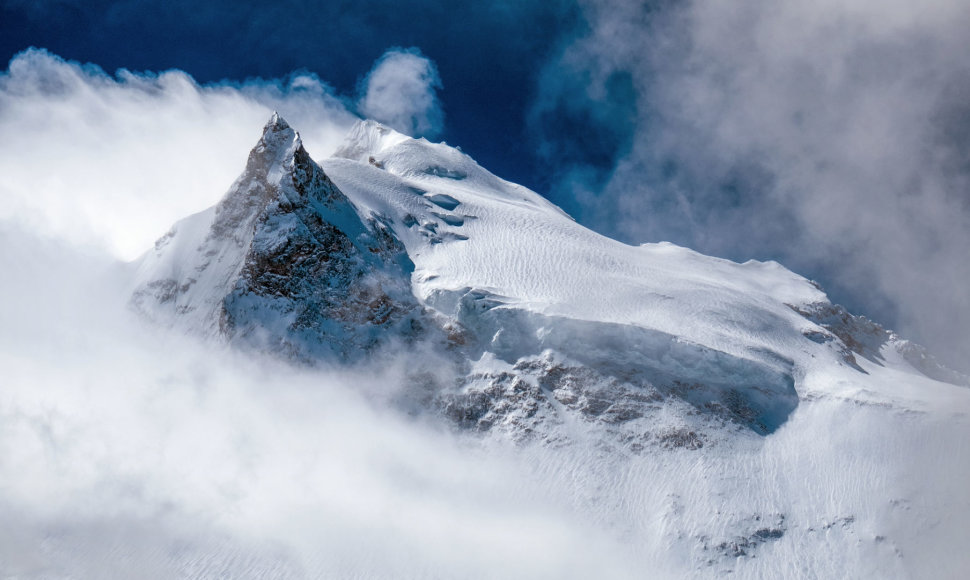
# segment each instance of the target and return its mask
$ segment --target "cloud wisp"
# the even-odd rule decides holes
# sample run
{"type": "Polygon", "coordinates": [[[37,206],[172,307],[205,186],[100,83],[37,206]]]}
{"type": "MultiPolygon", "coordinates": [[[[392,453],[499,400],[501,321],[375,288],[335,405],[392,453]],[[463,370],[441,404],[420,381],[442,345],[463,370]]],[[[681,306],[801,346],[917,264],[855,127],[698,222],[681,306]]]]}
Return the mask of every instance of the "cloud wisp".
{"type": "Polygon", "coordinates": [[[0,218],[19,220],[36,231],[82,243],[105,246],[122,258],[133,258],[145,249],[177,219],[213,204],[243,168],[247,153],[258,137],[258,129],[276,109],[298,126],[310,152],[321,157],[330,154],[356,119],[324,83],[311,73],[295,74],[286,79],[200,85],[183,72],[139,73],[123,70],[112,76],[95,66],[66,61],[43,50],[31,49],[16,56],[5,73],[0,74],[0,131],[5,137],[0,144],[0,218]]]}
{"type": "Polygon", "coordinates": [[[558,183],[557,200],[577,211],[581,220],[604,232],[632,242],[668,240],[734,259],[778,258],[797,271],[819,278],[841,299],[895,325],[956,363],[966,360],[970,345],[965,329],[970,322],[970,264],[965,257],[970,248],[970,67],[964,57],[970,49],[970,7],[945,1],[920,4],[860,2],[778,3],[757,0],[723,3],[641,4],[609,0],[584,2],[588,30],[570,41],[545,72],[531,119],[548,160],[565,178],[558,183]],[[554,124],[564,115],[588,125],[590,138],[576,154],[554,124]]]}
{"type": "Polygon", "coordinates": [[[363,116],[376,120],[410,136],[434,138],[444,129],[444,112],[437,95],[442,86],[435,64],[416,49],[390,49],[379,59],[361,84],[362,95],[357,106],[363,116]]]}

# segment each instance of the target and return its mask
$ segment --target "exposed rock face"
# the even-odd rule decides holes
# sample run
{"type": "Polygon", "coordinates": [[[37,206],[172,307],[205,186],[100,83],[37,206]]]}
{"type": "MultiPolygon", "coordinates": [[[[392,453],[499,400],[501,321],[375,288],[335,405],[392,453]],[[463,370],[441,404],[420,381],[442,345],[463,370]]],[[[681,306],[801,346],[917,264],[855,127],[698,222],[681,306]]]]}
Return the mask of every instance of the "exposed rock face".
{"type": "Polygon", "coordinates": [[[794,409],[797,401],[785,388],[756,401],[740,388],[724,390],[702,383],[663,383],[648,379],[649,370],[628,368],[623,372],[612,372],[571,360],[560,352],[548,349],[540,355],[523,357],[510,366],[493,360],[483,369],[474,369],[462,378],[457,389],[442,389],[434,401],[443,414],[460,427],[481,432],[499,432],[516,441],[557,445],[570,443],[577,427],[602,433],[601,442],[611,452],[638,454],[649,448],[696,450],[739,433],[756,436],[771,432],[794,409]],[[784,405],[782,414],[775,417],[776,424],[766,425],[763,420],[767,405],[784,405]]]}
{"type": "Polygon", "coordinates": [[[815,332],[805,335],[816,342],[823,343],[839,342],[842,359],[848,364],[861,371],[854,354],[878,365],[884,365],[888,353],[896,353],[916,370],[933,379],[957,385],[970,386],[970,378],[943,366],[924,347],[902,338],[894,332],[864,317],[851,314],[842,306],[829,303],[817,303],[801,306],[790,306],[793,310],[825,329],[828,333],[815,332]]]}
{"type": "Polygon", "coordinates": [[[404,248],[383,222],[373,216],[363,217],[306,152],[298,135],[275,114],[250,154],[246,169],[214,210],[187,219],[160,241],[148,266],[151,276],[135,291],[133,303],[150,317],[224,337],[232,342],[284,354],[303,361],[323,359],[354,360],[390,339],[409,341],[421,332],[423,315],[410,290],[411,262],[404,248]]]}

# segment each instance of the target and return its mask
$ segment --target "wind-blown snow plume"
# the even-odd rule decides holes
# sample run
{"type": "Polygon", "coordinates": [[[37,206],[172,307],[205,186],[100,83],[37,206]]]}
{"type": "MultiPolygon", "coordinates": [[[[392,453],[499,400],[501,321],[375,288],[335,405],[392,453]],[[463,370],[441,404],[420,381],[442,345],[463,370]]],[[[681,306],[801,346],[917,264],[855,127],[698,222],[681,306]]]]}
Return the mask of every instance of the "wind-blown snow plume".
{"type": "Polygon", "coordinates": [[[378,60],[362,84],[363,94],[357,107],[364,116],[378,121],[406,134],[416,137],[434,137],[442,131],[444,123],[444,112],[435,92],[442,87],[435,64],[416,49],[390,49],[378,60]]]}
{"type": "Polygon", "coordinates": [[[312,74],[295,74],[285,80],[256,80],[238,84],[199,85],[184,72],[138,73],[122,70],[113,77],[97,67],[64,60],[43,50],[31,49],[17,55],[0,78],[0,190],[0,219],[14,218],[38,231],[80,242],[104,244],[120,257],[131,258],[147,248],[175,219],[211,205],[241,169],[250,144],[251,127],[260,125],[274,109],[300,122],[304,140],[320,155],[329,155],[355,119],[325,84],[312,74]]]}
{"type": "Polygon", "coordinates": [[[630,241],[669,240],[731,258],[775,257],[797,270],[821,279],[839,299],[860,306],[960,364],[970,351],[966,328],[970,322],[970,263],[965,259],[970,246],[970,70],[965,57],[970,51],[970,7],[966,3],[774,2],[759,0],[644,4],[610,0],[585,1],[589,29],[568,44],[544,75],[531,122],[547,136],[539,141],[553,165],[562,169],[557,200],[578,211],[581,221],[630,241]],[[590,127],[581,143],[556,133],[565,119],[590,127]]]}

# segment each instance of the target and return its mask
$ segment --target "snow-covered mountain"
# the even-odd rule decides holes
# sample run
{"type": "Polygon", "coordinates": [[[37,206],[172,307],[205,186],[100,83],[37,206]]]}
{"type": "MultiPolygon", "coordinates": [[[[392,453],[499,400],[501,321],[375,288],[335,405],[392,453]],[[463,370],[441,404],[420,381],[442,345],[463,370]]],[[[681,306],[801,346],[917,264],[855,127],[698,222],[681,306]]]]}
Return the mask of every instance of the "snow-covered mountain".
{"type": "MultiPolygon", "coordinates": [[[[412,408],[443,415],[460,428],[555,448],[594,441],[597,455],[617,458],[653,454],[663,463],[688,452],[721,459],[767,443],[804,406],[826,401],[886,410],[887,425],[900,414],[970,412],[968,378],[938,365],[926,351],[876,324],[832,304],[817,285],[773,262],[734,263],[665,243],[628,246],[583,227],[538,194],[494,176],[457,149],[405,136],[369,120],[358,123],[334,157],[314,163],[294,130],[274,114],[250,156],[245,170],[217,206],[182,220],[135,264],[132,306],[159,324],[312,365],[371,364],[393,353],[413,356],[405,402],[412,408]]],[[[812,519],[811,505],[770,509],[762,500],[747,502],[736,482],[712,491],[752,509],[735,511],[720,535],[691,527],[669,513],[671,540],[688,538],[693,561],[725,573],[769,544],[814,541],[819,549],[879,527],[862,513],[827,513],[812,519]]],[[[897,569],[888,561],[851,569],[887,572],[897,569]]],[[[899,551],[905,539],[876,533],[899,551]]],[[[684,510],[674,498],[668,510],[684,510]]]]}
{"type": "Polygon", "coordinates": [[[959,383],[965,379],[934,364],[922,351],[870,322],[829,303],[818,286],[772,262],[733,263],[664,243],[630,247],[587,230],[533,191],[495,177],[457,149],[410,138],[371,121],[360,122],[337,153],[319,165],[310,158],[296,132],[275,114],[251,154],[244,172],[217,206],[179,222],[141,259],[133,304],[152,318],[177,327],[306,361],[354,362],[379,346],[424,341],[441,343],[463,370],[460,390],[436,388],[439,401],[459,423],[483,429],[506,425],[518,434],[547,436],[567,410],[614,425],[640,419],[672,396],[709,415],[730,419],[763,434],[778,428],[798,404],[796,382],[809,383],[815,369],[844,369],[850,376],[878,372],[922,373],[959,383]]]}

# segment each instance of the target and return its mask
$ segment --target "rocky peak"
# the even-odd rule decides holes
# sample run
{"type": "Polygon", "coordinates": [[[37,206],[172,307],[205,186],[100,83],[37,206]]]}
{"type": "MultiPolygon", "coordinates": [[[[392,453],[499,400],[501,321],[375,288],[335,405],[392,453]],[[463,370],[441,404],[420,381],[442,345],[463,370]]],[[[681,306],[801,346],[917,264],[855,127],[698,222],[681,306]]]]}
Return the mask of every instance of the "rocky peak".
{"type": "Polygon", "coordinates": [[[261,178],[270,183],[276,183],[287,171],[293,164],[294,157],[306,155],[299,133],[292,129],[282,117],[275,112],[263,129],[260,139],[251,151],[247,162],[247,166],[243,177],[254,177],[261,178]]]}
{"type": "Polygon", "coordinates": [[[263,129],[262,134],[256,145],[251,151],[247,165],[247,173],[260,174],[267,174],[276,163],[284,163],[292,159],[297,152],[303,149],[302,141],[298,133],[292,129],[284,119],[275,112],[263,129]]]}
{"type": "Polygon", "coordinates": [[[292,142],[294,139],[299,140],[299,136],[281,116],[276,111],[264,126],[260,143],[264,143],[268,145],[292,142]]]}
{"type": "Polygon", "coordinates": [[[239,245],[248,244],[252,230],[251,223],[271,204],[281,204],[285,206],[306,204],[311,193],[330,210],[337,213],[342,221],[356,222],[356,215],[350,202],[339,191],[306,151],[299,136],[278,113],[274,113],[263,129],[261,137],[250,153],[245,170],[216,207],[216,219],[212,227],[212,235],[220,238],[233,237],[239,245]]]}
{"type": "Polygon", "coordinates": [[[411,263],[403,246],[377,217],[359,211],[310,157],[296,132],[276,113],[265,126],[243,172],[216,207],[177,225],[153,256],[150,277],[134,295],[135,306],[155,318],[171,318],[176,325],[181,318],[208,334],[219,334],[230,341],[308,361],[334,358],[347,360],[364,353],[390,336],[400,337],[419,325],[410,283],[411,263]],[[387,332],[387,327],[401,327],[399,332],[387,332]]]}

